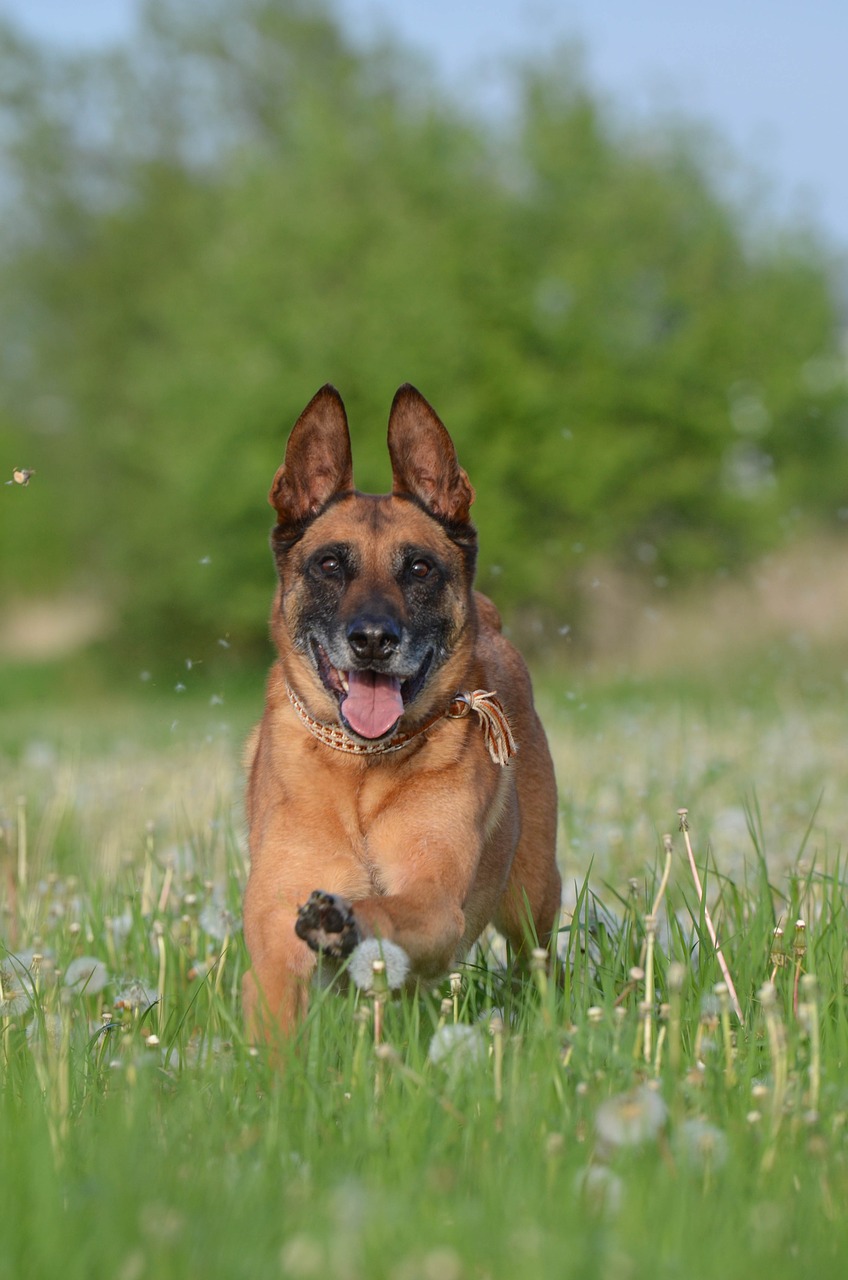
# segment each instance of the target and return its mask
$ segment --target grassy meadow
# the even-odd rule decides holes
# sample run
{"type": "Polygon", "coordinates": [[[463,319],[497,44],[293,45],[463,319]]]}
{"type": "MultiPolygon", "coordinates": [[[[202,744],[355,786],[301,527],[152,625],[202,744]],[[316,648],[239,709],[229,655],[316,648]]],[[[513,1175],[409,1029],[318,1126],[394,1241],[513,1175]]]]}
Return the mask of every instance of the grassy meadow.
{"type": "Polygon", "coordinates": [[[842,675],[837,660],[781,654],[720,675],[548,676],[539,689],[559,772],[566,907],[555,973],[514,974],[494,939],[439,989],[397,999],[367,989],[317,992],[308,1021],[278,1071],[242,1038],[238,992],[245,961],[239,910],[247,870],[241,806],[240,741],[261,703],[261,687],[223,701],[208,688],[53,710],[21,703],[0,729],[3,918],[0,1188],[0,1277],[137,1280],[188,1276],[435,1280],[531,1275],[621,1277],[841,1275],[848,1252],[846,929],[844,904],[842,675]],[[736,1017],[689,866],[678,810],[688,808],[689,839],[745,1022],[736,1017]]]}

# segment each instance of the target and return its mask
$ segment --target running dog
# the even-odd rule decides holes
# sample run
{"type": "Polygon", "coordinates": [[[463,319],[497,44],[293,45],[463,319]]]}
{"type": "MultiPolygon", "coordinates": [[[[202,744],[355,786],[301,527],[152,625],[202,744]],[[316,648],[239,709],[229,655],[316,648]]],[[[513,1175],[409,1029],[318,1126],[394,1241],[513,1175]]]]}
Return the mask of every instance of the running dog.
{"type": "Polygon", "coordinates": [[[560,904],[561,884],[555,856],[557,797],[552,762],[523,659],[504,635],[495,605],[473,588],[478,537],[468,515],[475,495],[444,425],[418,390],[406,384],[395,395],[387,429],[393,481],[390,495],[361,494],[354,487],[350,439],[343,401],[330,385],[319,391],[296,422],[269,496],[278,518],[271,540],[279,581],[270,621],[278,656],[271,669],[263,718],[250,740],[247,802],[251,865],[244,906],[244,928],[251,961],[243,992],[248,1033],[256,1039],[292,1032],[304,1014],[318,951],[339,962],[369,935],[401,946],[409,958],[411,979],[435,979],[452,968],[491,921],[519,952],[533,935],[542,946],[550,941],[560,904]]]}

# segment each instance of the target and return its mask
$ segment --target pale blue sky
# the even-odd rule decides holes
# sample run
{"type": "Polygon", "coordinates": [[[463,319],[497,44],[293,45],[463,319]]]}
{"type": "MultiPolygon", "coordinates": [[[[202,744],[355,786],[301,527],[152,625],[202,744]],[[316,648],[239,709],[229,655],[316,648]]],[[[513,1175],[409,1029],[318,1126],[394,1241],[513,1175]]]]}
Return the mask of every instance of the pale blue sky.
{"type": "MultiPolygon", "coordinates": [[[[453,93],[467,92],[476,103],[495,110],[503,101],[501,68],[516,54],[552,48],[565,37],[582,41],[591,81],[611,97],[624,118],[672,108],[713,125],[743,160],[754,165],[772,184],[772,207],[782,212],[801,211],[820,224],[837,244],[848,250],[848,165],[845,133],[848,122],[848,0],[714,0],[696,5],[684,0],[337,0],[337,7],[357,34],[387,30],[429,55],[453,93]]],[[[130,36],[137,0],[0,0],[0,11],[40,35],[77,46],[130,36]]]]}

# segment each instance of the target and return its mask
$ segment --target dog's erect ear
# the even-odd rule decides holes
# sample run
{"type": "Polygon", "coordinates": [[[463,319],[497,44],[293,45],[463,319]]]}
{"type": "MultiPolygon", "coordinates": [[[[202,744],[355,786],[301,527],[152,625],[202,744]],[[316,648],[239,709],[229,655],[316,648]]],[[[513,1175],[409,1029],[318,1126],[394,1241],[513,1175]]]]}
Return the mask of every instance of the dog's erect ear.
{"type": "Polygon", "coordinates": [[[394,494],[413,496],[438,518],[451,525],[468,524],[470,507],[474,499],[474,491],[465,472],[459,465],[454,445],[446,429],[428,402],[413,386],[406,384],[395,395],[389,419],[388,444],[392,465],[394,494]]]}
{"type": "Polygon", "coordinates": [[[296,537],[307,523],[320,513],[333,497],[353,490],[352,456],[346,413],[339,393],[328,383],[317,393],[297,420],[288,442],[284,462],[275,475],[268,500],[277,512],[279,533],[296,537]]]}

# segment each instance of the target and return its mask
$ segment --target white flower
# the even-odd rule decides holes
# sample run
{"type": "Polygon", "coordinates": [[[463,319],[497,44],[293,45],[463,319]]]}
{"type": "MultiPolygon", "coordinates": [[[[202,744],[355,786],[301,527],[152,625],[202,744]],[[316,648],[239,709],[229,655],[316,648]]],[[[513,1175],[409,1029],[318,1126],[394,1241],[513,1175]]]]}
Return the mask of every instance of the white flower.
{"type": "Polygon", "coordinates": [[[599,1107],[595,1117],[595,1128],[600,1143],[609,1148],[638,1145],[655,1138],[665,1123],[667,1110],[664,1102],[657,1092],[643,1085],[621,1094],[610,1097],[599,1107]]]}
{"type": "Polygon", "coordinates": [[[359,943],[351,954],[348,966],[348,972],[351,979],[357,987],[363,990],[370,990],[373,985],[373,963],[380,960],[384,961],[387,986],[391,991],[403,986],[409,974],[410,962],[407,953],[398,945],[390,941],[369,937],[359,943]]]}

